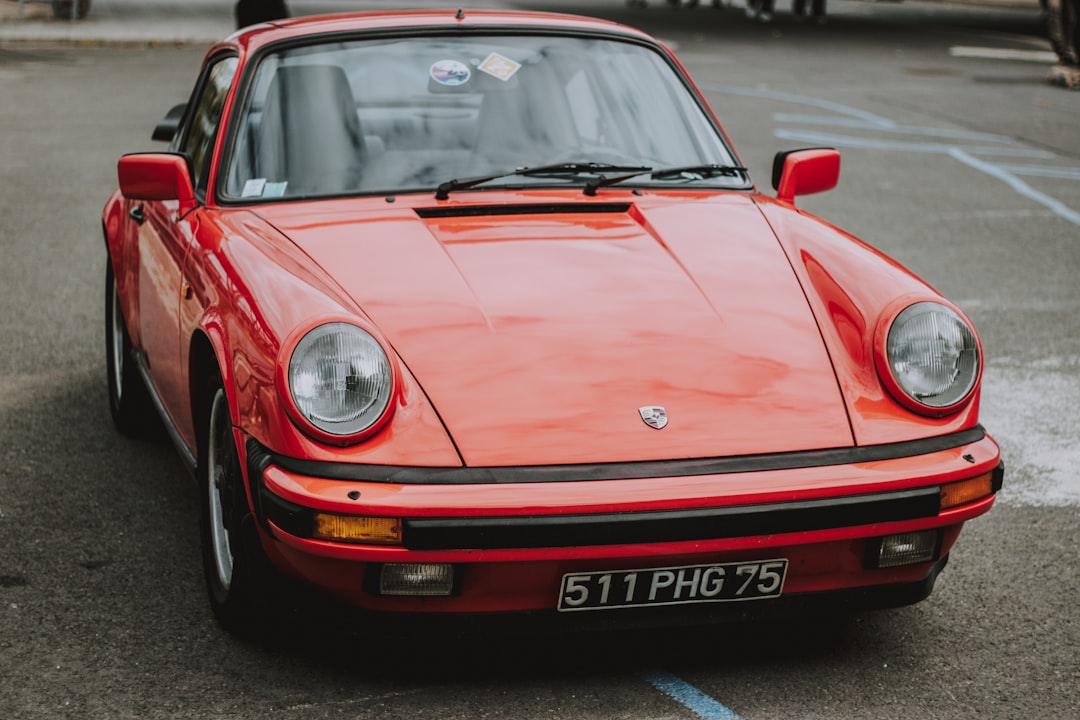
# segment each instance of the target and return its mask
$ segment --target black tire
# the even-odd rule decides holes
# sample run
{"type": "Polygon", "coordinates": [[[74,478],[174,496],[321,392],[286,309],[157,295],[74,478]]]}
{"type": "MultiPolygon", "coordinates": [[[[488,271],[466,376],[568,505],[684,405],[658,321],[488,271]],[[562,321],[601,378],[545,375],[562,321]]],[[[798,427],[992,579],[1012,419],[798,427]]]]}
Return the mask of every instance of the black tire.
{"type": "Polygon", "coordinates": [[[157,427],[157,420],[148,393],[131,355],[132,346],[118,298],[116,283],[112,268],[110,263],[106,272],[105,294],[105,314],[106,364],[110,412],[115,425],[121,434],[131,437],[144,437],[150,428],[157,427]]]}
{"type": "Polygon", "coordinates": [[[52,10],[54,18],[59,19],[72,19],[73,4],[74,5],[75,15],[75,19],[83,19],[88,15],[90,8],[91,0],[52,0],[52,10]]]}
{"type": "Polygon", "coordinates": [[[215,373],[207,386],[201,409],[203,435],[201,439],[198,476],[201,511],[201,536],[204,571],[210,605],[219,624],[230,633],[245,639],[256,639],[267,625],[275,608],[273,601],[277,575],[263,552],[248,503],[226,395],[219,375],[215,373]]]}

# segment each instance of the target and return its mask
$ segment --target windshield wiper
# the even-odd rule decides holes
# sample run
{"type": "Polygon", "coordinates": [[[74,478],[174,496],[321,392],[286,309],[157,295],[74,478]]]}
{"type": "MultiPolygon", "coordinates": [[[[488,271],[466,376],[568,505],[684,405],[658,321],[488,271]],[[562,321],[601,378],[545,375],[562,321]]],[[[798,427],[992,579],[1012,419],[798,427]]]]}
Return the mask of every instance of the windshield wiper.
{"type": "Polygon", "coordinates": [[[564,175],[593,175],[603,172],[633,172],[627,178],[653,171],[651,167],[618,165],[590,162],[566,162],[532,167],[523,167],[510,171],[484,176],[466,179],[456,179],[444,182],[436,187],[435,200],[446,200],[452,191],[467,189],[502,178],[516,176],[545,175],[559,176],[564,175]]]}
{"type": "Polygon", "coordinates": [[[728,177],[747,177],[748,169],[741,166],[737,166],[714,164],[703,164],[657,169],[649,168],[623,175],[602,177],[589,181],[584,188],[584,194],[594,196],[599,188],[611,186],[642,175],[649,174],[651,179],[658,180],[677,178],[692,181],[721,176],[728,177]]]}

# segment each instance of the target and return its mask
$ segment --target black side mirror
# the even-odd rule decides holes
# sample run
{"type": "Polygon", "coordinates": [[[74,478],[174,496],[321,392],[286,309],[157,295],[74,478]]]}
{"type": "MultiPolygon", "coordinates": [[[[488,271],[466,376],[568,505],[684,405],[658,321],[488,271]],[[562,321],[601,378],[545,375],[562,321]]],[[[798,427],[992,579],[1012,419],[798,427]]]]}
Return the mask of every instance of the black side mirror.
{"type": "Polygon", "coordinates": [[[171,108],[165,116],[155,127],[152,134],[152,140],[166,142],[171,142],[177,131],[187,108],[187,104],[180,104],[171,108]]]}

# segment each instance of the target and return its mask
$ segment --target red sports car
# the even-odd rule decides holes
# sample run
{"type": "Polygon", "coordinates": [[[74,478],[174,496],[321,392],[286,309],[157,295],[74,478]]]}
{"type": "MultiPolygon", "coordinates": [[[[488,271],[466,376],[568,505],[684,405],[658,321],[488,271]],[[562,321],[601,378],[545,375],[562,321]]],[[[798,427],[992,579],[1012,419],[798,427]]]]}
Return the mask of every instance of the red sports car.
{"type": "Polygon", "coordinates": [[[153,135],[170,149],[120,158],[119,189],[104,207],[108,384],[113,418],[121,432],[135,433],[157,414],[200,485],[205,571],[211,606],[226,629],[245,632],[283,574],[385,618],[511,614],[570,625],[710,620],[827,607],[897,606],[927,597],[965,522],[989,510],[1004,476],[999,449],[978,422],[982,350],[970,320],[927,284],[871,247],[793,206],[796,197],[836,185],[840,158],[831,148],[781,152],[773,165],[774,197],[759,193],[702,96],[669,50],[641,32],[608,22],[540,13],[425,11],[310,17],[253,26],[212,47],[188,103],[168,115],[153,135]]]}

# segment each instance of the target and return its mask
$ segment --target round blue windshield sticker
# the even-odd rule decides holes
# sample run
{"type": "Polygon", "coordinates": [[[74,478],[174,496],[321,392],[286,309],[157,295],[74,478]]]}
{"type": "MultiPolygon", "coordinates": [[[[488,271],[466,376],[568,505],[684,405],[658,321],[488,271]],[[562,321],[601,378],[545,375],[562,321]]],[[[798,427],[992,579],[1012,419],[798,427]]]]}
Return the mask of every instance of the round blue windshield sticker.
{"type": "Polygon", "coordinates": [[[430,74],[433,80],[438,83],[445,86],[458,86],[468,82],[471,76],[471,71],[465,64],[454,60],[441,60],[434,63],[430,69],[430,74]]]}

